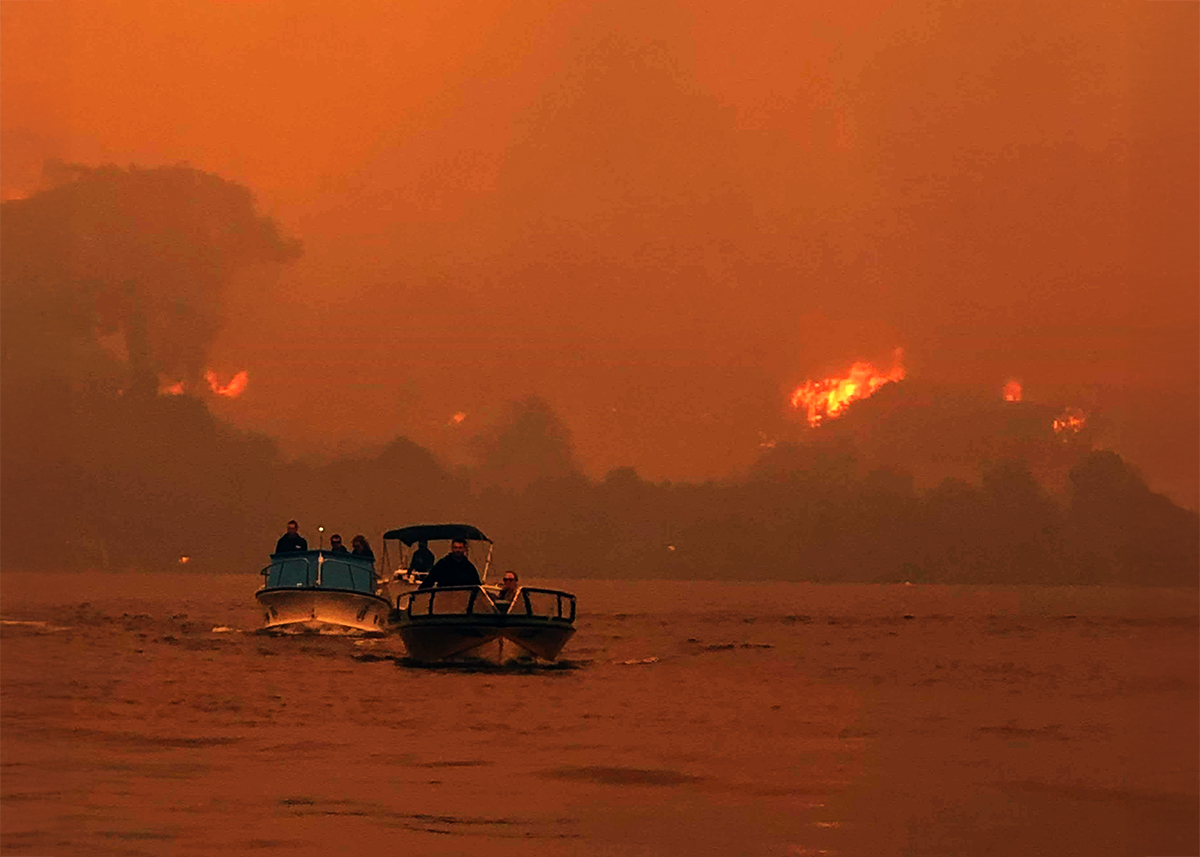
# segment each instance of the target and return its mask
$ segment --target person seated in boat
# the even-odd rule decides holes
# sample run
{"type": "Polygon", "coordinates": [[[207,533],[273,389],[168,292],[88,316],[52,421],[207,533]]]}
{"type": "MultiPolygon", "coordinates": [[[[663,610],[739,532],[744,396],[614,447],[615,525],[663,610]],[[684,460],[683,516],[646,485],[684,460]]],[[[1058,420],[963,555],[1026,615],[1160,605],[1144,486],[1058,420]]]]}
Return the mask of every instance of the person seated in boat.
{"type": "Polygon", "coordinates": [[[430,571],[435,563],[435,557],[432,551],[428,547],[428,542],[425,540],[420,540],[417,549],[413,554],[409,564],[408,571],[414,574],[424,574],[430,571]]]}
{"type": "Polygon", "coordinates": [[[354,535],[351,543],[352,547],[351,554],[357,556],[363,557],[373,561],[375,558],[372,550],[366,539],[362,534],[354,535]]]}
{"type": "Polygon", "coordinates": [[[502,612],[507,612],[512,602],[518,588],[518,576],[513,570],[506,570],[503,575],[500,591],[497,595],[493,597],[493,601],[498,609],[502,612]]]}
{"type": "Polygon", "coordinates": [[[286,527],[287,531],[277,542],[275,553],[308,551],[307,540],[298,533],[298,524],[296,520],[290,520],[286,527]]]}
{"type": "Polygon", "coordinates": [[[348,550],[343,543],[340,534],[333,534],[330,539],[331,544],[330,553],[348,553],[348,550]]]}
{"type": "Polygon", "coordinates": [[[467,556],[467,542],[462,540],[452,540],[450,552],[435,563],[426,578],[420,584],[419,589],[428,589],[436,586],[444,587],[480,585],[481,579],[476,568],[467,556]]]}

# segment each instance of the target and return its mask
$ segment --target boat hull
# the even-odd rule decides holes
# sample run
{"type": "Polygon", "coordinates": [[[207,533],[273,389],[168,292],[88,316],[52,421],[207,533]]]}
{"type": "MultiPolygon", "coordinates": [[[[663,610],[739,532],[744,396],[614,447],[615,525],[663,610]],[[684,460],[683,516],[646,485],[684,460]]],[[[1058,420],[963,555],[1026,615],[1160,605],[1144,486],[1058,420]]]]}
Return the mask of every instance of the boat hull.
{"type": "Polygon", "coordinates": [[[385,634],[388,629],[388,615],[392,605],[389,601],[373,594],[320,588],[277,588],[259,590],[255,595],[264,615],[264,630],[283,632],[289,631],[332,632],[358,631],[367,634],[385,634]]]}
{"type": "Polygon", "coordinates": [[[499,600],[499,590],[476,586],[419,589],[401,600],[405,605],[395,613],[396,626],[411,659],[418,661],[476,658],[499,661],[507,657],[532,657],[554,661],[573,635],[576,612],[575,596],[556,590],[524,587],[517,589],[511,601],[499,600]]]}
{"type": "Polygon", "coordinates": [[[576,631],[571,625],[543,620],[525,620],[499,616],[455,616],[401,617],[398,630],[410,657],[420,661],[433,661],[454,658],[476,658],[498,662],[508,657],[534,657],[554,661],[576,631]]]}

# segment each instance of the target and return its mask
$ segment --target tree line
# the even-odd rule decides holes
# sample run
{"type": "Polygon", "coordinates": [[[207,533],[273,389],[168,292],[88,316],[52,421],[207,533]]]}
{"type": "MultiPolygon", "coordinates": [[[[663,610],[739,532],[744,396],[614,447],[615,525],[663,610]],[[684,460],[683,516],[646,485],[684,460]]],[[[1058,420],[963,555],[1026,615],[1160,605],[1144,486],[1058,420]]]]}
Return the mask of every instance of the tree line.
{"type": "Polygon", "coordinates": [[[496,560],[533,578],[577,577],[972,583],[1129,583],[1195,587],[1200,579],[1200,520],[1152,490],[1115,452],[1040,440],[1045,415],[1029,410],[960,421],[956,474],[930,482],[916,450],[944,451],[945,424],[900,421],[907,411],[881,394],[875,415],[864,406],[844,430],[815,430],[763,450],[753,469],[730,479],[699,484],[646,481],[628,467],[591,480],[578,467],[568,428],[540,398],[522,398],[480,439],[475,464],[453,468],[403,436],[376,451],[325,462],[285,460],[272,438],[232,429],[192,395],[158,396],[158,378],[198,374],[219,320],[222,296],[235,272],[246,265],[283,263],[298,256],[301,245],[257,212],[246,189],[187,167],[147,170],[58,166],[44,192],[4,204],[0,232],[6,258],[0,272],[0,479],[4,569],[177,569],[229,572],[258,570],[287,519],[297,517],[312,539],[317,524],[375,541],[384,530],[412,523],[455,520],[473,522],[498,541],[496,560]],[[870,428],[906,438],[905,450],[884,455],[871,442],[870,428]],[[1063,478],[1046,479],[1051,464],[1063,478]]]}

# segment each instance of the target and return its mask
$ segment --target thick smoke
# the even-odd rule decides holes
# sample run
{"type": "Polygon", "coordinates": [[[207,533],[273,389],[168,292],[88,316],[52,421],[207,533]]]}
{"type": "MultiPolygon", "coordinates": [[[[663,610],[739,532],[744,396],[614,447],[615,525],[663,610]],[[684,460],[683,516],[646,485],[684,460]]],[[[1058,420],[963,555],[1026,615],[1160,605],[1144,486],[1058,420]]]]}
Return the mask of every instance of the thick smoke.
{"type": "Polygon", "coordinates": [[[187,167],[152,169],[50,165],[46,189],[26,199],[4,202],[0,230],[5,256],[0,278],[0,366],[2,373],[0,472],[4,501],[1,511],[6,565],[111,567],[158,564],[187,553],[203,532],[206,541],[237,541],[236,529],[250,525],[274,482],[270,473],[276,455],[272,442],[242,435],[214,419],[197,398],[156,396],[160,376],[198,383],[210,343],[219,325],[223,292],[236,270],[251,264],[287,261],[299,253],[299,243],[283,237],[273,222],[257,214],[248,189],[187,167]]]}
{"type": "Polygon", "coordinates": [[[133,388],[153,390],[160,374],[175,380],[199,381],[209,348],[221,324],[224,291],[237,269],[258,263],[287,261],[300,255],[299,243],[282,236],[274,222],[256,213],[252,193],[242,186],[185,166],[149,169],[49,164],[45,175],[50,188],[27,199],[5,202],[1,238],[6,252],[3,273],[3,342],[5,371],[63,375],[77,381],[96,374],[100,340],[119,334],[133,388]]]}
{"type": "Polygon", "coordinates": [[[386,529],[420,521],[469,520],[499,542],[497,560],[524,570],[526,579],[579,576],[879,581],[1197,584],[1200,550],[1198,517],[1150,491],[1136,471],[1113,452],[1095,450],[1086,431],[1057,437],[1050,426],[1062,403],[1002,402],[995,389],[976,395],[907,381],[886,386],[814,430],[798,417],[793,438],[777,442],[740,478],[701,484],[651,483],[629,468],[617,468],[597,483],[579,472],[568,427],[541,398],[525,398],[478,438],[476,463],[453,471],[417,443],[398,437],[378,452],[321,464],[283,460],[272,441],[232,430],[193,395],[155,396],[157,374],[196,378],[218,320],[222,291],[239,266],[292,259],[299,248],[257,213],[246,189],[183,167],[162,170],[68,168],[55,186],[27,200],[4,203],[2,462],[1,520],[5,568],[180,568],[245,572],[250,582],[287,518],[297,517],[312,541],[316,527],[375,537],[386,529]]]}

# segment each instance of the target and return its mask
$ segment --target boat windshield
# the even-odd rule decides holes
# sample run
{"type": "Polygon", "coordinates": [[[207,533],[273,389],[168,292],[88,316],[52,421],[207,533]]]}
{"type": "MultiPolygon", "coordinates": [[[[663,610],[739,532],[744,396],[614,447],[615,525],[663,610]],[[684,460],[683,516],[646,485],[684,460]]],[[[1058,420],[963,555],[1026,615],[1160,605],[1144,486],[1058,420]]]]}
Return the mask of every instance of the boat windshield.
{"type": "Polygon", "coordinates": [[[342,590],[372,594],[375,589],[374,563],[370,559],[341,553],[333,554],[327,551],[311,551],[272,555],[272,563],[263,570],[266,579],[265,588],[291,588],[298,587],[342,590]]]}

